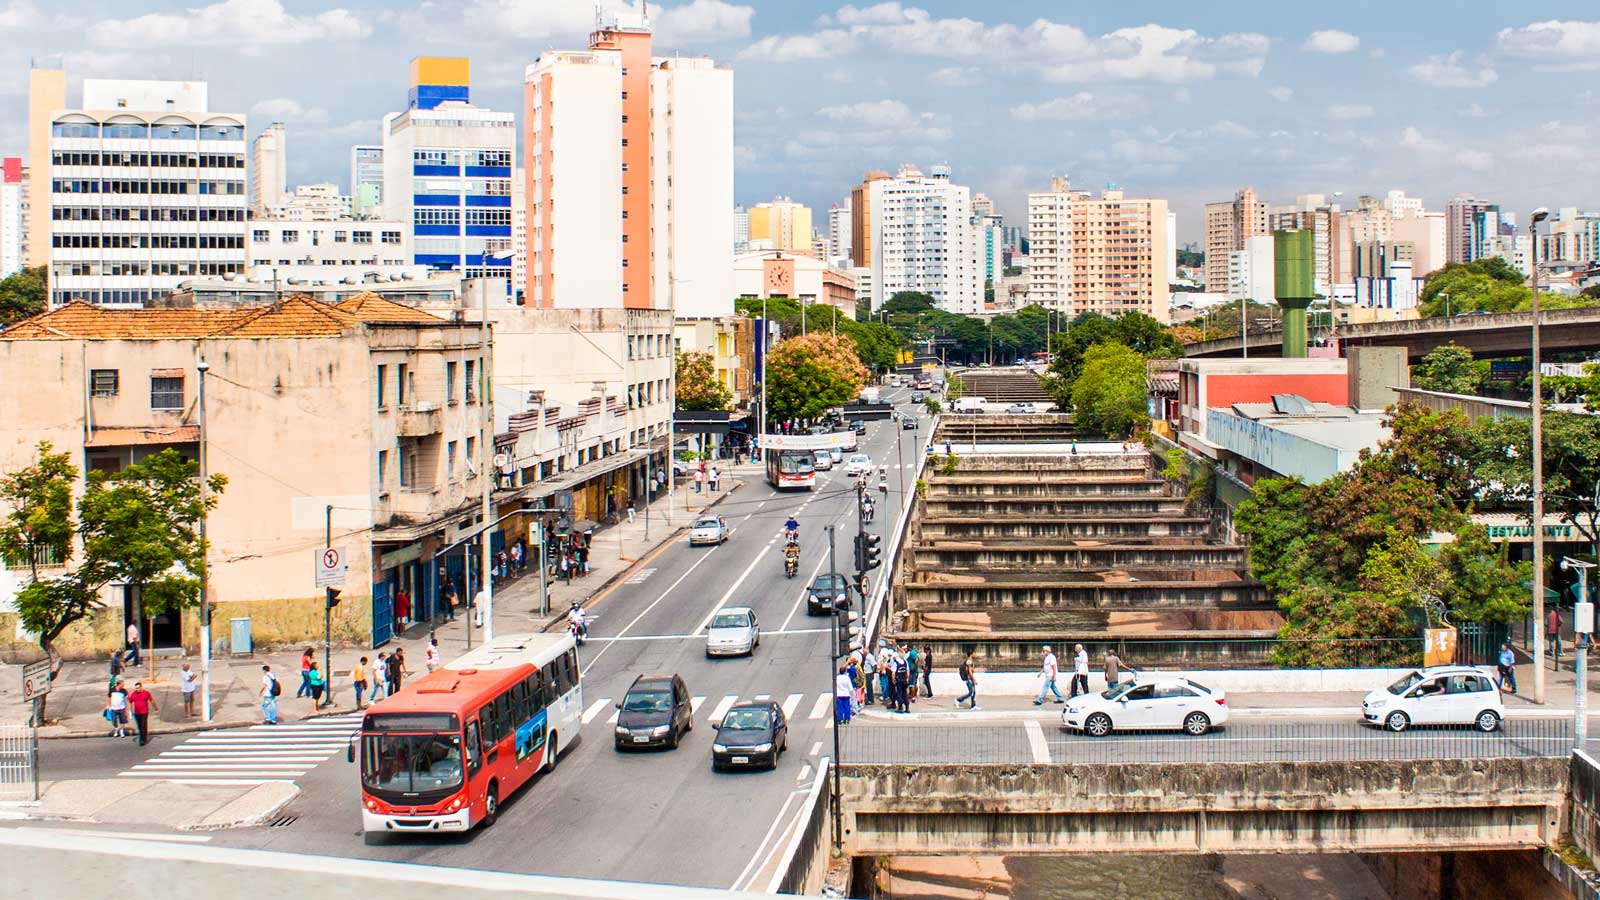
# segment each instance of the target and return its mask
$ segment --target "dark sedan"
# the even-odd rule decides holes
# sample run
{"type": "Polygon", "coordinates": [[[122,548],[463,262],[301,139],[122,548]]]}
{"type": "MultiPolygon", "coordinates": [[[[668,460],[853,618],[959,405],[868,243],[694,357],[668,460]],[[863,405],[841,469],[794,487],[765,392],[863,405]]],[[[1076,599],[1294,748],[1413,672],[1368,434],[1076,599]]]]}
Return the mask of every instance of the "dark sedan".
{"type": "Polygon", "coordinates": [[[817,576],[807,591],[807,615],[822,615],[832,610],[835,597],[844,596],[848,600],[850,589],[844,575],[825,573],[817,576]]]}
{"type": "Polygon", "coordinates": [[[614,737],[615,748],[619,751],[651,747],[676,748],[683,735],[693,728],[691,698],[680,676],[674,675],[642,675],[637,677],[621,703],[617,704],[619,714],[614,737]]]}
{"type": "Polygon", "coordinates": [[[781,707],[776,702],[768,700],[741,703],[730,708],[719,724],[712,750],[713,770],[735,767],[760,766],[775,770],[787,744],[787,723],[781,707]]]}

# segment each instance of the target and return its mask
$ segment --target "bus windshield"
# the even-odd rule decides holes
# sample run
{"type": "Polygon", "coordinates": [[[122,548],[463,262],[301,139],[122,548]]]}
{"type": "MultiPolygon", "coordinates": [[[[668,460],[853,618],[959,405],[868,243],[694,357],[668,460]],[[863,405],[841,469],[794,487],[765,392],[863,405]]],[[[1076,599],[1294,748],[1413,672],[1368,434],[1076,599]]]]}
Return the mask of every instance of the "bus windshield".
{"type": "Polygon", "coordinates": [[[463,776],[460,734],[396,734],[370,735],[365,736],[362,774],[364,785],[370,790],[388,793],[413,794],[426,794],[456,789],[462,784],[463,776]]]}
{"type": "Polygon", "coordinates": [[[784,451],[779,458],[779,471],[783,474],[809,474],[814,472],[814,460],[810,452],[784,451]]]}

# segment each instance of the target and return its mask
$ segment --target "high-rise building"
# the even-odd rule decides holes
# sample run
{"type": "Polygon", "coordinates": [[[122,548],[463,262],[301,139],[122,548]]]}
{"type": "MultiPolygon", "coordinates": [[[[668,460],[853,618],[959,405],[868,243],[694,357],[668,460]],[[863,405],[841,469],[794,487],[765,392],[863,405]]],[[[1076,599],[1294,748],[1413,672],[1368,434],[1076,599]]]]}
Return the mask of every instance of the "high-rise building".
{"type": "Polygon", "coordinates": [[[247,206],[245,115],[210,111],[205,82],[126,81],[85,79],[81,107],[58,110],[53,117],[49,147],[49,254],[51,299],[53,306],[77,299],[103,304],[136,306],[165,295],[189,278],[243,273],[246,257],[247,206]]]}
{"type": "Polygon", "coordinates": [[[1245,239],[1244,249],[1230,252],[1228,260],[1228,272],[1227,296],[1229,300],[1248,299],[1261,303],[1272,303],[1275,298],[1275,260],[1274,241],[1272,235],[1254,235],[1245,239]]]}
{"type": "Polygon", "coordinates": [[[1164,322],[1169,318],[1169,282],[1168,211],[1165,199],[1129,199],[1112,184],[1097,198],[1088,192],[1072,189],[1067,178],[1053,178],[1050,191],[1029,194],[1029,302],[1072,313],[1093,312],[1111,316],[1138,311],[1164,322]]]}
{"type": "Polygon", "coordinates": [[[1590,212],[1581,212],[1575,207],[1560,208],[1548,221],[1546,231],[1540,238],[1537,255],[1540,264],[1564,263],[1571,265],[1592,265],[1600,260],[1600,215],[1590,212]]]}
{"type": "Polygon", "coordinates": [[[1027,254],[1031,245],[1027,237],[1027,225],[1004,225],[1002,229],[1003,239],[1005,248],[1014,253],[1027,254]]]}
{"type": "Polygon", "coordinates": [[[861,183],[852,188],[850,199],[851,219],[851,256],[854,267],[871,269],[872,264],[874,221],[871,186],[873,182],[890,178],[889,173],[881,171],[870,171],[865,174],[861,183]]]}
{"type": "Polygon", "coordinates": [[[842,204],[838,203],[833,204],[829,212],[828,221],[828,234],[830,241],[830,252],[834,258],[843,258],[852,256],[851,197],[846,197],[842,204]]]}
{"type": "Polygon", "coordinates": [[[1003,275],[1004,265],[1004,244],[1002,218],[997,215],[975,215],[973,223],[979,246],[979,257],[980,277],[985,286],[991,287],[998,284],[1003,275]]]}
{"type": "Polygon", "coordinates": [[[1067,177],[1053,177],[1050,191],[1029,193],[1028,198],[1029,302],[1062,312],[1071,311],[1071,223],[1073,193],[1067,177]]]}
{"type": "MultiPolygon", "coordinates": [[[[733,73],[704,57],[652,58],[649,22],[638,14],[621,13],[598,26],[585,51],[545,51],[526,69],[525,90],[529,267],[526,296],[532,306],[562,308],[614,308],[671,310],[680,318],[732,315],[733,178],[733,73]]],[[[801,252],[811,251],[808,223],[801,252]]],[[[749,223],[754,241],[755,210],[749,223]]]]}
{"type": "Polygon", "coordinates": [[[66,72],[60,69],[31,68],[30,72],[28,125],[29,153],[26,163],[30,173],[25,199],[28,240],[25,262],[26,267],[45,266],[49,264],[51,243],[51,192],[52,182],[51,147],[54,113],[66,108],[66,72]]]}
{"type": "Polygon", "coordinates": [[[1349,251],[1343,236],[1342,212],[1338,204],[1329,204],[1323,194],[1297,195],[1294,205],[1271,208],[1268,213],[1268,231],[1308,230],[1312,232],[1315,263],[1313,286],[1319,296],[1332,297],[1332,284],[1344,282],[1348,276],[1349,251]]]}
{"type": "Polygon", "coordinates": [[[381,214],[377,209],[381,204],[384,175],[383,146],[357,145],[351,148],[351,162],[350,193],[353,215],[358,218],[381,214]]]}
{"type": "Polygon", "coordinates": [[[810,208],[785,197],[779,197],[772,201],[759,203],[748,210],[749,224],[749,243],[752,248],[766,250],[780,250],[811,254],[812,250],[812,212],[810,208]]]}
{"type": "Polygon", "coordinates": [[[512,173],[512,272],[510,289],[514,299],[522,294],[526,288],[528,242],[527,234],[526,169],[519,167],[512,173]]]}
{"type": "Polygon", "coordinates": [[[1488,240],[1498,236],[1500,217],[1500,208],[1497,204],[1466,194],[1459,194],[1447,202],[1446,219],[1447,263],[1468,263],[1485,255],[1484,248],[1488,240]]]}
{"type": "Polygon", "coordinates": [[[984,297],[979,244],[976,237],[969,188],[952,184],[949,166],[934,166],[926,176],[914,166],[902,166],[896,178],[869,179],[871,219],[871,280],[875,307],[902,291],[929,293],[938,307],[949,312],[969,315],[981,312],[984,297]]]}
{"type": "Polygon", "coordinates": [[[252,156],[250,210],[253,216],[264,215],[266,210],[273,209],[283,205],[288,196],[286,174],[287,157],[286,150],[286,126],[280,122],[273,122],[258,135],[252,144],[252,156]]]}
{"type": "Polygon", "coordinates": [[[351,198],[340,194],[338,185],[330,183],[297,185],[293,192],[285,195],[273,204],[251,212],[251,219],[294,221],[336,221],[352,218],[351,198]]]}
{"type": "Polygon", "coordinates": [[[26,239],[26,170],[20,157],[6,157],[0,163],[0,279],[21,270],[25,259],[26,239]]]}
{"type": "Polygon", "coordinates": [[[995,205],[991,198],[982,192],[974,193],[972,201],[973,210],[975,216],[989,218],[996,217],[995,205]]]}
{"type": "Polygon", "coordinates": [[[413,223],[413,262],[440,270],[458,270],[468,277],[511,278],[512,176],[516,143],[516,115],[473,105],[470,101],[470,61],[465,58],[419,57],[412,60],[408,108],[385,116],[382,127],[384,172],[382,194],[384,218],[413,223]]]}
{"type": "Polygon", "coordinates": [[[742,206],[735,206],[733,214],[734,243],[733,248],[735,255],[746,253],[749,247],[750,229],[750,219],[748,210],[742,206]]]}
{"type": "Polygon", "coordinates": [[[1228,253],[1244,249],[1244,241],[1251,236],[1268,234],[1266,205],[1260,201],[1252,188],[1246,187],[1236,192],[1233,200],[1206,204],[1204,213],[1205,251],[1205,275],[1207,290],[1222,291],[1228,283],[1228,253]]]}

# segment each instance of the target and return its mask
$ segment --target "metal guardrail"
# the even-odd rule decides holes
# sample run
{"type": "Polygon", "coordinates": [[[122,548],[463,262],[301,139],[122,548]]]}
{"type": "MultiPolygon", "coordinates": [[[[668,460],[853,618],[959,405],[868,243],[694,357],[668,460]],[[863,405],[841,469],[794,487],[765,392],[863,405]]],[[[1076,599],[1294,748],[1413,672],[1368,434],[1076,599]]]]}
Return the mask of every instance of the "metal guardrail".
{"type": "Polygon", "coordinates": [[[13,799],[38,799],[37,756],[37,742],[36,731],[27,724],[18,722],[0,722],[0,798],[13,799]]]}
{"type": "Polygon", "coordinates": [[[915,468],[912,474],[911,489],[906,496],[895,525],[895,529],[884,549],[883,558],[886,563],[883,574],[874,588],[864,610],[864,645],[869,646],[875,643],[885,623],[885,604],[891,590],[903,543],[918,500],[916,482],[922,478],[930,455],[927,450],[937,429],[941,416],[934,416],[932,425],[927,429],[927,441],[918,441],[915,468]]]}
{"type": "Polygon", "coordinates": [[[831,854],[830,828],[831,792],[825,789],[832,770],[831,760],[824,758],[819,767],[808,795],[800,826],[791,837],[775,874],[767,889],[767,893],[798,895],[808,895],[821,885],[811,883],[820,861],[822,874],[827,873],[826,862],[831,854]]]}

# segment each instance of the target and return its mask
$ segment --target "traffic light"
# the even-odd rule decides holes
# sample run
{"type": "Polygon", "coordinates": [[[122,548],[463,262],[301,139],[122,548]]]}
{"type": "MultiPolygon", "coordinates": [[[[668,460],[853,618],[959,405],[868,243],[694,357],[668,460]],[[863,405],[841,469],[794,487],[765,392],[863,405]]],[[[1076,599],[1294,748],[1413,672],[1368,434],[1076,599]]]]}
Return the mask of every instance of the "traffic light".
{"type": "Polygon", "coordinates": [[[835,612],[835,620],[838,636],[839,656],[843,657],[862,649],[862,630],[860,622],[860,614],[854,610],[846,608],[835,612]]]}
{"type": "Polygon", "coordinates": [[[880,566],[881,562],[881,536],[869,533],[862,533],[857,535],[857,571],[863,572],[870,571],[880,566]]]}
{"type": "Polygon", "coordinates": [[[326,608],[330,610],[336,607],[340,601],[341,589],[330,587],[326,589],[326,608]]]}

